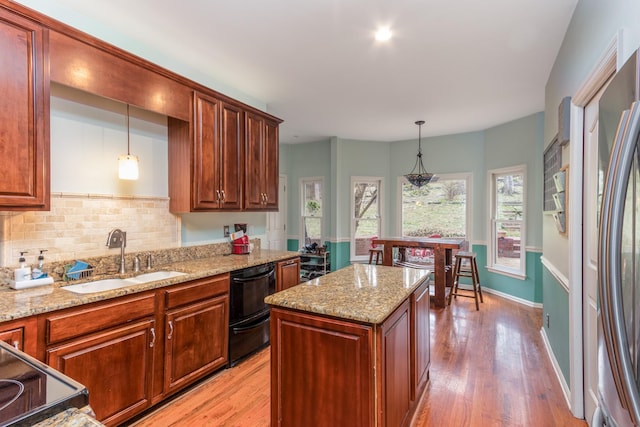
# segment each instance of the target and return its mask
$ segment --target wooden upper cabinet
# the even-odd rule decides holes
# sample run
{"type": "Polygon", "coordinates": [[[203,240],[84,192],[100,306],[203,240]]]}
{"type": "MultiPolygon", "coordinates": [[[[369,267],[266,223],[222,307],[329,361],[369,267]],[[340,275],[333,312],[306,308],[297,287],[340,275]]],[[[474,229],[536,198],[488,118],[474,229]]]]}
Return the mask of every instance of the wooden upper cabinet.
{"type": "Polygon", "coordinates": [[[244,204],[245,210],[278,211],[278,189],[279,171],[278,154],[279,146],[278,127],[279,123],[254,113],[247,112],[245,116],[245,130],[246,136],[245,147],[245,197],[244,204]]]}
{"type": "Polygon", "coordinates": [[[241,183],[240,179],[242,122],[242,113],[241,109],[212,97],[201,94],[194,93],[194,113],[193,124],[194,128],[193,189],[193,210],[239,210],[241,206],[241,183]]]}
{"type": "Polygon", "coordinates": [[[48,31],[33,21],[26,19],[0,7],[0,110],[0,158],[6,167],[0,168],[0,210],[49,210],[49,190],[50,182],[49,159],[49,100],[48,31]]]}

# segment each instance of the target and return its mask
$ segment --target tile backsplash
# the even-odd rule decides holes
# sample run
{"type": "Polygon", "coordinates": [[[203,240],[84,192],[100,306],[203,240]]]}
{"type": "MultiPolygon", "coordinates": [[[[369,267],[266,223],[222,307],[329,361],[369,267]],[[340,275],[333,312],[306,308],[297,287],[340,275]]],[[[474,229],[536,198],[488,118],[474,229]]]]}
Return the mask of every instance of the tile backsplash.
{"type": "Polygon", "coordinates": [[[116,249],[107,249],[106,244],[108,232],[114,228],[120,228],[127,233],[127,253],[181,247],[181,217],[169,212],[169,198],[150,197],[55,193],[51,197],[51,209],[47,212],[0,212],[0,267],[17,267],[20,251],[27,251],[26,258],[29,265],[35,264],[40,250],[46,249],[45,262],[115,255],[116,249]]]}

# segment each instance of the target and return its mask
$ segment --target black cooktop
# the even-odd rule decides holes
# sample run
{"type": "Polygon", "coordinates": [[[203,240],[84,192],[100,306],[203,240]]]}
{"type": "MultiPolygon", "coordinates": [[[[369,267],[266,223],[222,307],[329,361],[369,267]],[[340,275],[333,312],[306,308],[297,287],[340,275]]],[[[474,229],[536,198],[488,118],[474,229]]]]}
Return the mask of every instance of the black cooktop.
{"type": "Polygon", "coordinates": [[[88,404],[88,392],[85,387],[50,367],[1,341],[0,342],[0,426],[29,426],[50,417],[71,407],[82,408],[88,404]]]}

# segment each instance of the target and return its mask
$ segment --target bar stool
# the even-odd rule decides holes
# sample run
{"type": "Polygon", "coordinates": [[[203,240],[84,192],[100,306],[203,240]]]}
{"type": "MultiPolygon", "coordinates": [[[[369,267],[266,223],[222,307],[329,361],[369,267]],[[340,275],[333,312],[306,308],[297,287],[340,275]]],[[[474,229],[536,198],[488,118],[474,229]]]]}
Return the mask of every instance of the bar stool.
{"type": "Polygon", "coordinates": [[[375,265],[382,264],[383,256],[383,250],[378,248],[370,248],[369,251],[369,264],[372,264],[373,260],[373,256],[375,255],[375,265]]]}
{"type": "Polygon", "coordinates": [[[457,296],[473,298],[475,299],[476,310],[479,310],[478,294],[481,303],[483,300],[476,258],[476,253],[472,252],[458,252],[455,256],[455,262],[453,274],[453,287],[448,297],[448,305],[450,305],[452,297],[457,297],[457,296]],[[460,277],[466,277],[471,279],[473,295],[460,293],[459,284],[460,277]]]}

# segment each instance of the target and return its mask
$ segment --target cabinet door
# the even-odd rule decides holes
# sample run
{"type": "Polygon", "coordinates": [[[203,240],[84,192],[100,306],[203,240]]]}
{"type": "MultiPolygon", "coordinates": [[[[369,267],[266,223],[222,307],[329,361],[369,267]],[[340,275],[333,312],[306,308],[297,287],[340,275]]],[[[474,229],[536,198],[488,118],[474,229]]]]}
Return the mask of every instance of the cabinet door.
{"type": "Polygon", "coordinates": [[[0,331],[0,340],[11,345],[17,349],[22,350],[23,346],[23,328],[22,327],[0,331]]]}
{"type": "Polygon", "coordinates": [[[245,116],[246,147],[245,158],[245,209],[267,211],[278,210],[279,157],[278,159],[279,146],[278,123],[267,119],[259,115],[247,112],[245,116]]]}
{"type": "Polygon", "coordinates": [[[300,283],[300,258],[296,258],[289,260],[281,261],[277,263],[277,272],[276,291],[284,290],[297,285],[300,283]]]}
{"type": "Polygon", "coordinates": [[[265,208],[268,210],[278,210],[278,195],[279,173],[279,144],[278,123],[267,120],[264,121],[264,149],[263,178],[265,198],[265,208]]]}
{"type": "Polygon", "coordinates": [[[220,154],[221,135],[220,124],[220,118],[221,102],[214,98],[195,93],[194,98],[194,137],[192,205],[194,210],[218,210],[221,197],[220,192],[220,172],[219,168],[221,163],[220,154]]]}
{"type": "Polygon", "coordinates": [[[293,311],[271,308],[271,426],[289,427],[308,426],[371,426],[375,424],[375,379],[373,363],[374,351],[371,347],[373,340],[372,327],[293,311]]]}
{"type": "Polygon", "coordinates": [[[33,22],[13,14],[0,7],[0,91],[0,156],[4,165],[11,165],[0,169],[0,208],[7,210],[49,210],[49,83],[47,58],[48,52],[48,33],[33,22]]]}
{"type": "Polygon", "coordinates": [[[189,384],[198,378],[220,367],[226,365],[228,357],[228,295],[218,297],[171,311],[166,314],[165,363],[165,392],[169,393],[189,384]]]}
{"type": "Polygon", "coordinates": [[[411,400],[410,337],[410,307],[408,299],[384,322],[381,328],[381,338],[378,343],[382,346],[379,352],[381,356],[380,361],[382,365],[381,369],[383,380],[382,384],[381,403],[382,410],[379,414],[379,425],[383,426],[392,427],[408,425],[411,400]]]}
{"type": "Polygon", "coordinates": [[[242,206],[241,197],[242,193],[241,172],[241,162],[243,114],[242,109],[232,104],[224,103],[222,106],[222,134],[220,174],[221,208],[232,210],[240,210],[242,206]]]}
{"type": "Polygon", "coordinates": [[[105,424],[116,425],[150,406],[151,375],[153,363],[153,352],[156,341],[153,320],[144,320],[105,332],[93,334],[85,337],[75,339],[65,344],[49,348],[46,352],[46,363],[86,386],[89,391],[89,402],[96,414],[97,419],[105,424]]]}
{"type": "Polygon", "coordinates": [[[245,132],[246,136],[245,145],[245,175],[244,198],[244,207],[248,210],[264,210],[265,196],[262,180],[263,172],[263,160],[265,156],[263,152],[264,126],[264,120],[261,116],[248,112],[245,115],[245,132]]]}
{"type": "Polygon", "coordinates": [[[33,357],[36,357],[37,337],[37,322],[35,317],[31,317],[0,323],[0,340],[5,342],[26,353],[33,357]]]}
{"type": "Polygon", "coordinates": [[[411,351],[412,361],[411,365],[412,371],[412,393],[411,397],[412,401],[418,400],[429,378],[430,358],[430,297],[428,279],[423,284],[415,290],[411,297],[411,351]]]}

